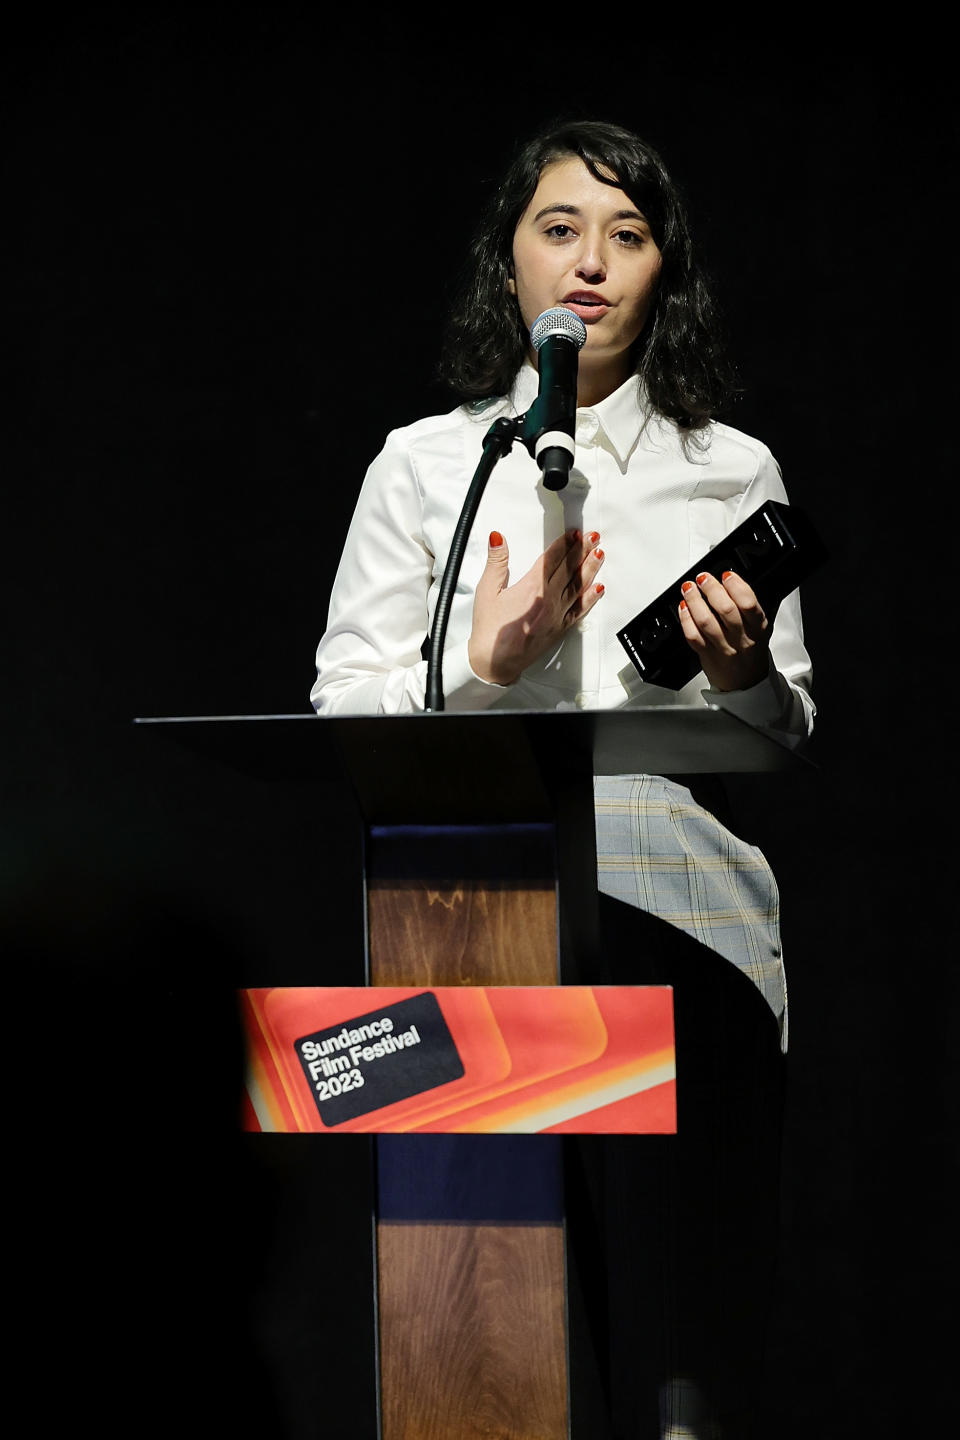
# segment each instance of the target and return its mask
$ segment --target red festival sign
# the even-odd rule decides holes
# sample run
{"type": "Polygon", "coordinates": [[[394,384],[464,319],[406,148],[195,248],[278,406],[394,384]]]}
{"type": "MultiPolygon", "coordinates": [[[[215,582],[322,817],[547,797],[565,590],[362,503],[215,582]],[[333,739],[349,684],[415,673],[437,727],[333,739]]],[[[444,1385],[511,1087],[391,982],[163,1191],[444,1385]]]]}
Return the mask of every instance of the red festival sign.
{"type": "Polygon", "coordinates": [[[676,1111],[673,994],[671,988],[610,986],[459,987],[279,987],[241,991],[248,1059],[244,1128],[255,1131],[330,1133],[676,1133],[676,1111]]]}

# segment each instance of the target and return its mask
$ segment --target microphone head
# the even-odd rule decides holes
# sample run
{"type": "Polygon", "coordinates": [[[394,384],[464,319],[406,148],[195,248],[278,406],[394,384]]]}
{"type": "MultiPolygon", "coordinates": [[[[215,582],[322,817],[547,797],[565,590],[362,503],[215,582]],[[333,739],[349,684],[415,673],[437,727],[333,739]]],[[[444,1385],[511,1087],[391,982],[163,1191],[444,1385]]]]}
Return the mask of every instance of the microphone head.
{"type": "Polygon", "coordinates": [[[531,342],[535,351],[539,352],[540,348],[549,337],[558,335],[572,342],[579,351],[587,339],[586,326],[579,316],[564,307],[554,307],[542,313],[535,321],[531,329],[531,342]]]}

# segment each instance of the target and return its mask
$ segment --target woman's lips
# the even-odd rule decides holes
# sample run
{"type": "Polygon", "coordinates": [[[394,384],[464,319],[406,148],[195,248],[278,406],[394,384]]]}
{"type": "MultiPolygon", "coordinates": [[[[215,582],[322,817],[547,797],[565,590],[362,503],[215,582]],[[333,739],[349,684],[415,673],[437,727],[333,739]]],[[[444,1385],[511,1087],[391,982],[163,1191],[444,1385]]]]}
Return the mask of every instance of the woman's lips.
{"type": "Polygon", "coordinates": [[[586,323],[599,320],[611,307],[599,297],[590,298],[586,292],[582,295],[574,296],[563,301],[563,306],[579,316],[586,323]]]}

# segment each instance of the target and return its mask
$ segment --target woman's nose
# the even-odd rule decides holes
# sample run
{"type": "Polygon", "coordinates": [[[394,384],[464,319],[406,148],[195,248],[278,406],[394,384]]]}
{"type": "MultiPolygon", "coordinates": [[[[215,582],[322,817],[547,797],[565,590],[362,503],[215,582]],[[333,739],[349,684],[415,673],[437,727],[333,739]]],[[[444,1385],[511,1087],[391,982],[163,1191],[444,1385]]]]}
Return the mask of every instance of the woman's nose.
{"type": "Polygon", "coordinates": [[[576,273],[579,278],[593,282],[602,282],[606,276],[606,266],[602,248],[597,241],[587,244],[578,259],[576,273]]]}

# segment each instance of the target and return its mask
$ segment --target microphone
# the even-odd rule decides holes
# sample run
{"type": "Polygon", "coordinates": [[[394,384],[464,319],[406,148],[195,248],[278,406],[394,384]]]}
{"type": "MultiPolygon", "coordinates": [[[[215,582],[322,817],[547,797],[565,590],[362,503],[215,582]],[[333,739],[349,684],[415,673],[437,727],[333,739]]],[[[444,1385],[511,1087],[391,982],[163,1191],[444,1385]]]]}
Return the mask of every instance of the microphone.
{"type": "Polygon", "coordinates": [[[586,327],[578,315],[563,307],[556,307],[541,313],[531,328],[531,342],[538,356],[539,390],[537,399],[524,416],[519,438],[539,464],[545,489],[560,491],[567,483],[575,451],[574,443],[578,369],[578,353],[587,338],[586,327]]]}

